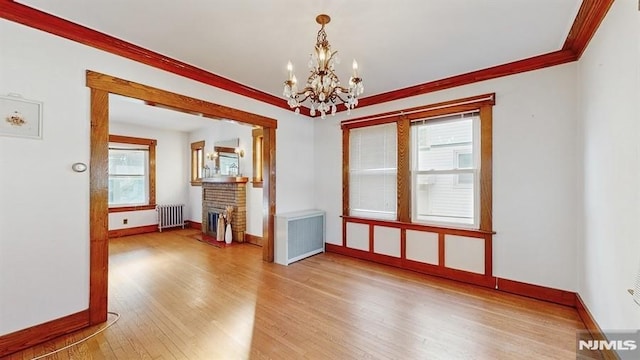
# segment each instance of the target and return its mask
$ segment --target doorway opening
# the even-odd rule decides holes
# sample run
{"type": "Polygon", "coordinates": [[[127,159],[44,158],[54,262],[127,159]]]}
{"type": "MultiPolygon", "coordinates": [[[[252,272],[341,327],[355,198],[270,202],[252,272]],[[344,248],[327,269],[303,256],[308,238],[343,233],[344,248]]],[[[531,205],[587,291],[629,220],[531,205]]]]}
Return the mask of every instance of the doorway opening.
{"type": "Polygon", "coordinates": [[[90,279],[89,314],[91,325],[107,321],[108,279],[108,189],[109,93],[129,97],[182,111],[197,113],[205,117],[215,119],[223,118],[261,127],[263,131],[262,161],[263,191],[263,261],[273,262],[274,252],[275,181],[276,177],[275,157],[276,149],[275,133],[278,121],[270,118],[141,84],[88,70],[86,74],[86,85],[91,89],[90,104],[91,114],[90,189],[90,279]]]}

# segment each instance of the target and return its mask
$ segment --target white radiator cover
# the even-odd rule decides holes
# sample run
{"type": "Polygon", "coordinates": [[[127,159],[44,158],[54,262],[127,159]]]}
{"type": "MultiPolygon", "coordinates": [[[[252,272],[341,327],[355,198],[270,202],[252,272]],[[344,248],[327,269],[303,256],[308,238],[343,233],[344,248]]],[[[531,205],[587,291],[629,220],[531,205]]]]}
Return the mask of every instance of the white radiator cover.
{"type": "Polygon", "coordinates": [[[304,210],[295,212],[276,214],[275,255],[275,262],[284,265],[288,265],[294,262],[319,253],[324,252],[326,217],[325,212],[321,210],[304,210]]]}

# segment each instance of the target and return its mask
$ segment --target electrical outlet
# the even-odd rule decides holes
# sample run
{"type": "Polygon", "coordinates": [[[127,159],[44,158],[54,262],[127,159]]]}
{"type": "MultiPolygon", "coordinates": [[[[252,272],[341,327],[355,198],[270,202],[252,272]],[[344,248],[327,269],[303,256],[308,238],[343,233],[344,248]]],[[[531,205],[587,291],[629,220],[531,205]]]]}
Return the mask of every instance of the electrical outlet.
{"type": "Polygon", "coordinates": [[[123,219],[123,224],[128,224],[128,219],[123,219]]]}

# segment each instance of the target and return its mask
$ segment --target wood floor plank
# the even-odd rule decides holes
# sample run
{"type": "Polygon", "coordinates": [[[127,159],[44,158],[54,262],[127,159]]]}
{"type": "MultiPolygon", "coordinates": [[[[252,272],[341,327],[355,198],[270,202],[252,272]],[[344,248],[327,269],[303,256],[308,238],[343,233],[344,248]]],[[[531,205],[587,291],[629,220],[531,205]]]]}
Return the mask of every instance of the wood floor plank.
{"type": "MultiPolygon", "coordinates": [[[[295,263],[287,267],[263,262],[261,248],[248,244],[219,248],[192,239],[197,230],[187,229],[119,238],[110,240],[109,289],[109,309],[122,315],[120,320],[108,329],[82,344],[53,355],[49,359],[343,359],[359,358],[380,359],[575,359],[576,332],[585,329],[575,309],[442,279],[333,254],[321,254],[295,263]]],[[[11,355],[7,359],[29,359],[77,340],[102,327],[96,326],[11,355]]]]}

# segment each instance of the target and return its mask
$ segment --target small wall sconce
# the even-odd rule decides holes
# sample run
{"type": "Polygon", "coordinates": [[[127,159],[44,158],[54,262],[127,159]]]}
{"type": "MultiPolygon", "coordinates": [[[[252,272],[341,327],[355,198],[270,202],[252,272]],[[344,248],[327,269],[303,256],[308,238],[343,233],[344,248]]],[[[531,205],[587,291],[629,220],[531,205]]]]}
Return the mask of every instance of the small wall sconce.
{"type": "Polygon", "coordinates": [[[240,156],[238,157],[244,157],[245,152],[244,151],[244,150],[238,147],[236,148],[235,148],[234,152],[240,156]]]}
{"type": "Polygon", "coordinates": [[[211,161],[214,161],[219,156],[217,151],[213,151],[212,153],[208,153],[206,154],[206,158],[211,161]]]}

